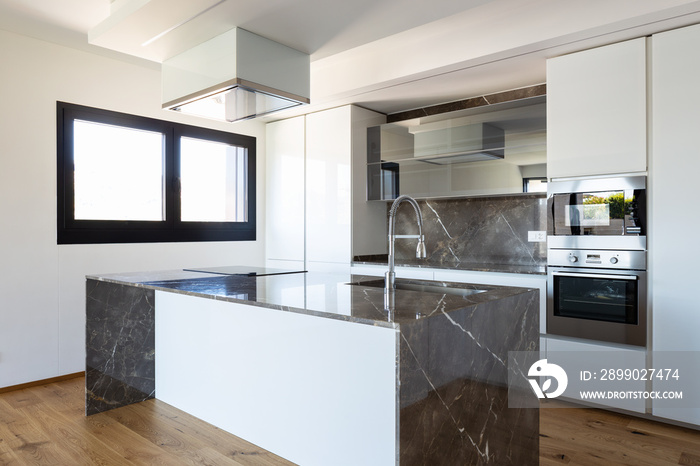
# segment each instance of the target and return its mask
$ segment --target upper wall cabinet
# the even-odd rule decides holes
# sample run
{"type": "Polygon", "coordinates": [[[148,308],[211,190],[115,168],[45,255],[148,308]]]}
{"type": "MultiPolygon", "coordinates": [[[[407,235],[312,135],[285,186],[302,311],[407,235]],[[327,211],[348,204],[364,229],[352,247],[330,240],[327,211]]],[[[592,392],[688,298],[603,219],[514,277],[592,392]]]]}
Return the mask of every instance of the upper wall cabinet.
{"type": "Polygon", "coordinates": [[[647,171],[647,104],[646,37],[550,59],[547,63],[547,175],[549,179],[555,178],[642,172],[647,171]]]}

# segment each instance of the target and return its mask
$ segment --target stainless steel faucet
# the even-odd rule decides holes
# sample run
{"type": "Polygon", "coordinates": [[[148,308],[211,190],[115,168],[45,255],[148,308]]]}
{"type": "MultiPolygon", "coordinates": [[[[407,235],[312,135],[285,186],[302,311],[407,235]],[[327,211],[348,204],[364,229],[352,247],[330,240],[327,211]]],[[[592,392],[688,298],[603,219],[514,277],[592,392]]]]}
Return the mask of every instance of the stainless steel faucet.
{"type": "MultiPolygon", "coordinates": [[[[425,259],[427,255],[424,241],[424,237],[422,233],[423,222],[421,212],[417,203],[414,199],[406,195],[402,195],[395,199],[390,209],[389,216],[389,229],[388,234],[389,248],[388,263],[389,269],[385,275],[385,294],[394,292],[395,288],[394,258],[395,252],[395,245],[394,243],[396,238],[418,238],[418,243],[416,253],[416,258],[421,259],[425,259]],[[406,201],[411,204],[416,214],[418,226],[418,235],[394,235],[395,225],[395,220],[396,212],[403,201],[406,201]]],[[[387,301],[385,298],[385,305],[387,305],[387,301]]]]}

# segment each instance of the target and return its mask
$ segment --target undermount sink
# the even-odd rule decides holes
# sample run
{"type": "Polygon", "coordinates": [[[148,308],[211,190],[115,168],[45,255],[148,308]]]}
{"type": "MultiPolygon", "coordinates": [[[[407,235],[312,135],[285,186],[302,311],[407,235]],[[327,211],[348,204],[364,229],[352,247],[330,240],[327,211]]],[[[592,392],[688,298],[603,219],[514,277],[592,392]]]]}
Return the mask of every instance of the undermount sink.
{"type": "MultiPolygon", "coordinates": [[[[460,296],[467,296],[487,291],[488,290],[452,287],[441,284],[438,282],[425,283],[427,282],[406,281],[397,279],[395,283],[395,290],[401,290],[433,293],[446,294],[460,296]]],[[[355,283],[351,283],[351,285],[374,288],[385,288],[384,279],[379,279],[355,283]]]]}

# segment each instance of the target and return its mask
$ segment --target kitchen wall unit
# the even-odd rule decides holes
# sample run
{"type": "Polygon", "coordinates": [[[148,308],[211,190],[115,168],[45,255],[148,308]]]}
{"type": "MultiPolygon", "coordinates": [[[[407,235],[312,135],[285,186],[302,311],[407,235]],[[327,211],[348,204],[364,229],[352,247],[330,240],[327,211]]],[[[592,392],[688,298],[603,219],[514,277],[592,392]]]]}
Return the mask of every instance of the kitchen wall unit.
{"type": "MultiPolygon", "coordinates": [[[[654,351],[700,351],[698,332],[700,328],[700,315],[697,297],[697,265],[691,258],[697,255],[694,240],[700,228],[700,217],[695,212],[692,189],[697,185],[700,171],[700,160],[698,156],[700,119],[700,57],[697,52],[700,42],[700,24],[654,35],[651,40],[652,58],[651,74],[652,84],[652,139],[649,182],[650,203],[649,262],[653,330],[652,347],[654,351]]],[[[684,409],[664,408],[654,405],[654,415],[700,425],[700,406],[684,409]]],[[[675,358],[677,365],[684,358],[693,358],[697,370],[697,353],[686,353],[675,358]]],[[[662,384],[656,381],[653,389],[663,389],[662,384]]],[[[700,392],[700,385],[691,388],[696,393],[700,392]]]]}
{"type": "Polygon", "coordinates": [[[647,39],[643,37],[632,40],[554,58],[547,61],[547,175],[550,179],[555,178],[640,172],[647,171],[647,71],[646,67],[647,39]]]}
{"type": "Polygon", "coordinates": [[[268,164],[267,203],[270,209],[267,216],[266,257],[268,266],[324,271],[348,271],[351,263],[353,242],[360,244],[386,240],[385,210],[378,206],[367,206],[364,186],[365,176],[366,128],[384,122],[384,115],[354,106],[346,106],[268,124],[267,134],[269,143],[267,156],[268,164]],[[357,183],[355,171],[359,165],[362,169],[360,176],[361,185],[357,183]]]}

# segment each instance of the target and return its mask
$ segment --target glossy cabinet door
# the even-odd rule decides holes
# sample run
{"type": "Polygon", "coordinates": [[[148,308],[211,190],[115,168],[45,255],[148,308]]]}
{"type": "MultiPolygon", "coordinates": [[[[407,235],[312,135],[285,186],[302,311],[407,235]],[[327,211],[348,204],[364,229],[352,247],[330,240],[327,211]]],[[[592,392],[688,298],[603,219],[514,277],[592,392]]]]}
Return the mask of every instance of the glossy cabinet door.
{"type": "Polygon", "coordinates": [[[384,115],[354,106],[346,106],[306,115],[306,249],[307,269],[326,272],[349,272],[352,260],[353,238],[356,242],[386,241],[385,231],[386,211],[384,205],[367,205],[364,164],[366,158],[366,128],[384,122],[384,115]],[[352,186],[358,175],[363,183],[352,186]],[[362,173],[352,173],[358,166],[362,173]],[[353,218],[357,225],[353,232],[353,218]]]}
{"type": "Polygon", "coordinates": [[[266,233],[266,261],[268,266],[278,268],[298,268],[326,272],[349,272],[352,259],[353,239],[357,247],[381,248],[386,241],[386,206],[382,204],[369,204],[366,200],[366,128],[385,122],[385,115],[349,105],[267,124],[266,233]],[[357,220],[353,229],[353,209],[357,220]]]}
{"type": "Polygon", "coordinates": [[[647,104],[646,37],[623,42],[554,58],[547,61],[547,177],[554,178],[645,172],[647,168],[647,104]]]}
{"type": "Polygon", "coordinates": [[[303,267],[305,257],[304,236],[305,188],[305,116],[269,123],[266,127],[266,193],[265,220],[266,258],[270,267],[286,268],[286,262],[293,261],[289,266],[293,268],[303,267]]]}
{"type": "Polygon", "coordinates": [[[307,210],[306,214],[307,254],[307,262],[315,262],[349,264],[351,260],[351,158],[352,154],[351,135],[351,107],[347,106],[306,115],[306,176],[308,181],[306,190],[307,210]]]}
{"type": "MultiPolygon", "coordinates": [[[[700,221],[692,190],[698,184],[700,139],[700,55],[696,52],[700,46],[700,26],[692,26],[652,36],[652,143],[650,160],[649,193],[650,200],[649,267],[654,351],[700,351],[700,305],[697,298],[698,282],[697,265],[693,258],[697,256],[697,233],[700,229],[700,221]]],[[[653,410],[654,415],[700,425],[700,406],[684,409],[663,408],[655,404],[653,410]]],[[[697,382],[689,391],[700,392],[697,382]]],[[[660,383],[655,383],[654,389],[663,389],[660,383]]],[[[694,373],[698,374],[696,361],[694,373]]]]}

